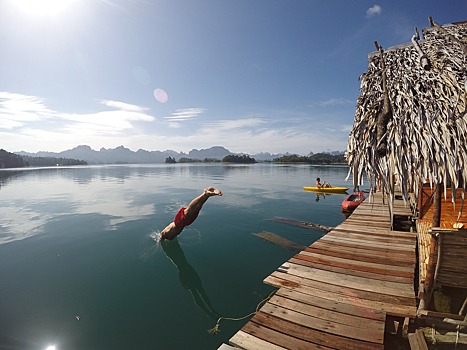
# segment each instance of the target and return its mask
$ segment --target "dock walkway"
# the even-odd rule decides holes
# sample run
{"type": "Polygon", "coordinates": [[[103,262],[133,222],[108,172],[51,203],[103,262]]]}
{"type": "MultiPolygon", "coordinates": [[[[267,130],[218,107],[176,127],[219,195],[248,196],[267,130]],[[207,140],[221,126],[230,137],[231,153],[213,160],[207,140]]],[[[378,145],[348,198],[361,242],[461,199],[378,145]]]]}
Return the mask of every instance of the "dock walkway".
{"type": "MultiPolygon", "coordinates": [[[[405,318],[416,318],[416,298],[414,290],[414,280],[416,260],[416,233],[391,231],[391,227],[388,207],[383,202],[381,194],[377,193],[372,200],[366,199],[348,219],[285,263],[263,281],[279,288],[276,293],[247,324],[229,340],[230,346],[245,349],[294,349],[357,349],[361,350],[384,349],[384,334],[387,315],[405,318]]],[[[394,214],[410,216],[410,210],[404,207],[403,201],[395,201],[394,214]]]]}

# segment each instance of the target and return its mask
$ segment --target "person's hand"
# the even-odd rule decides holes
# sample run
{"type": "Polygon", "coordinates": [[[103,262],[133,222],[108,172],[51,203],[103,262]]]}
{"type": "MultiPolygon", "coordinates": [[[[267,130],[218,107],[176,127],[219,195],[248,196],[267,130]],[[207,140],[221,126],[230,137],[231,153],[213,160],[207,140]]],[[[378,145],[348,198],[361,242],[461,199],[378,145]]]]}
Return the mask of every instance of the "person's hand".
{"type": "Polygon", "coordinates": [[[210,187],[205,189],[205,194],[209,195],[210,196],[219,195],[217,196],[222,196],[222,192],[220,190],[213,188],[215,187],[210,187]]]}

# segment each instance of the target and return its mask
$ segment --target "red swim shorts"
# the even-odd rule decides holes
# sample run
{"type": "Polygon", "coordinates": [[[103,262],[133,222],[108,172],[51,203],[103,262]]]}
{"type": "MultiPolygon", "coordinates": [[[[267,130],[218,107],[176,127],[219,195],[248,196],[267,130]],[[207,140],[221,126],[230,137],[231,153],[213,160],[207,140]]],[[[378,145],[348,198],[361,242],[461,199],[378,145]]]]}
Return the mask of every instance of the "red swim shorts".
{"type": "Polygon", "coordinates": [[[175,217],[174,220],[175,225],[178,227],[184,227],[189,225],[195,221],[198,215],[198,213],[192,217],[187,217],[184,212],[186,208],[182,207],[178,212],[175,217]]]}

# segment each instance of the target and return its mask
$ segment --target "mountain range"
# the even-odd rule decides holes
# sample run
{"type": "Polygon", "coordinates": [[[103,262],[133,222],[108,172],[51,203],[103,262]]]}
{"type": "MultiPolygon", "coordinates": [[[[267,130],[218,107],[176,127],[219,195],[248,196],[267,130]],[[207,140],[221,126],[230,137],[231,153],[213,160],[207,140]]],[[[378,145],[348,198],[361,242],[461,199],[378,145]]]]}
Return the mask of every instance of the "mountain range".
{"type": "MultiPolygon", "coordinates": [[[[193,149],[187,153],[170,150],[162,151],[149,151],[140,149],[136,152],[122,146],[111,149],[102,148],[98,151],[94,150],[89,146],[85,145],[81,145],[72,149],[56,153],[43,151],[35,153],[19,152],[14,152],[19,155],[25,155],[35,157],[44,157],[67,158],[83,160],[90,164],[137,164],[160,163],[164,163],[168,157],[174,158],[177,162],[182,158],[202,160],[207,159],[216,159],[221,160],[226,156],[235,154],[223,147],[216,146],[206,149],[193,149]]],[[[252,155],[248,155],[258,161],[270,161],[288,154],[273,154],[266,152],[252,155]]],[[[343,152],[336,151],[330,154],[342,154],[343,152]]],[[[311,151],[309,155],[314,155],[311,151]]]]}

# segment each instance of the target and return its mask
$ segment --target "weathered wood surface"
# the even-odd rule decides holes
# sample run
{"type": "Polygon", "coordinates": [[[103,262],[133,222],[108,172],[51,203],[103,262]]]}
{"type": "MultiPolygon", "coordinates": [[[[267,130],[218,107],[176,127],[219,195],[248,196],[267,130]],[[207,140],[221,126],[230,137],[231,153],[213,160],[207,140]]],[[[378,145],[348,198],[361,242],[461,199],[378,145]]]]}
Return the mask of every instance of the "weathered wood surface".
{"type": "Polygon", "coordinates": [[[270,242],[287,249],[292,250],[302,250],[306,248],[306,247],[280,236],[271,232],[264,231],[259,233],[254,233],[252,234],[256,236],[270,242]]]}
{"type": "MultiPolygon", "coordinates": [[[[392,231],[388,208],[382,204],[382,198],[376,194],[371,201],[365,201],[356,209],[346,221],[280,266],[280,267],[263,281],[280,289],[243,328],[230,339],[230,344],[245,349],[384,349],[384,332],[386,315],[414,318],[416,314],[416,302],[414,288],[414,279],[416,259],[416,233],[392,231]]],[[[410,215],[409,210],[396,200],[395,208],[399,214],[410,215]]]]}
{"type": "Polygon", "coordinates": [[[408,338],[410,347],[411,350],[429,350],[423,333],[421,330],[417,329],[415,333],[412,333],[408,334],[408,338]]]}
{"type": "Polygon", "coordinates": [[[319,224],[303,221],[296,220],[288,218],[276,217],[272,219],[272,221],[286,224],[309,229],[314,229],[323,231],[327,232],[333,229],[333,227],[331,227],[319,224]]]}

